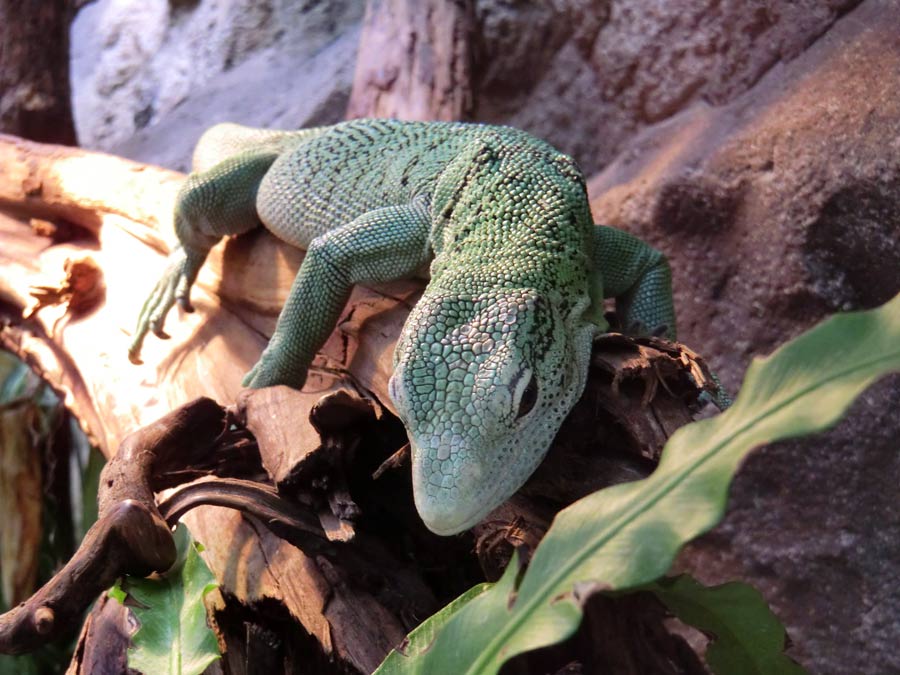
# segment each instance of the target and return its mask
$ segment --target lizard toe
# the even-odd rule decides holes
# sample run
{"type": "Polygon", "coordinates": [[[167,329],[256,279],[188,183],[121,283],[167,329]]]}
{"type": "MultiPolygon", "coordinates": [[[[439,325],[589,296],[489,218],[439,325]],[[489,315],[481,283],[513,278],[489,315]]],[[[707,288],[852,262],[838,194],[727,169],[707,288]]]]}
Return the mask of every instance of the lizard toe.
{"type": "Polygon", "coordinates": [[[186,312],[190,313],[194,311],[194,308],[190,300],[191,283],[187,273],[182,273],[179,277],[175,293],[175,299],[180,307],[186,312]]]}
{"type": "Polygon", "coordinates": [[[143,340],[143,333],[140,337],[133,340],[128,350],[128,358],[131,363],[137,365],[144,364],[140,356],[143,340]]]}

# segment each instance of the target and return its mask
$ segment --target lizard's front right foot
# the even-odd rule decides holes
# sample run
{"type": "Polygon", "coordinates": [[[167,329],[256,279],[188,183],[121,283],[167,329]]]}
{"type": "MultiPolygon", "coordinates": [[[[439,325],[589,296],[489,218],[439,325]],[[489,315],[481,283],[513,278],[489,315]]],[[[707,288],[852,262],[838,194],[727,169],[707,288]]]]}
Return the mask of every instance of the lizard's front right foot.
{"type": "Polygon", "coordinates": [[[298,389],[302,388],[306,378],[307,372],[306,368],[298,365],[298,360],[285,358],[281,352],[270,344],[263,352],[259,360],[245,376],[242,381],[242,386],[250,388],[261,388],[278,385],[286,385],[298,389]]]}
{"type": "Polygon", "coordinates": [[[151,331],[160,338],[165,340],[169,337],[164,331],[165,318],[176,301],[186,312],[194,311],[189,300],[190,289],[194,282],[203,260],[189,255],[179,245],[171,254],[165,271],[141,309],[134,335],[128,351],[129,360],[136,364],[141,364],[140,353],[146,334],[151,331]]]}

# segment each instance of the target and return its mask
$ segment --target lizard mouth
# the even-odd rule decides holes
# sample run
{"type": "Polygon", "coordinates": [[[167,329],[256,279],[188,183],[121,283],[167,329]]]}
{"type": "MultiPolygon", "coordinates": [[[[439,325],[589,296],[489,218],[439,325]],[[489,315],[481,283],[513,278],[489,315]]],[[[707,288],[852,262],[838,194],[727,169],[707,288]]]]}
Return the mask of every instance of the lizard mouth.
{"type": "Polygon", "coordinates": [[[415,498],[417,511],[428,529],[434,533],[443,536],[449,536],[463,532],[478,524],[497,505],[485,501],[486,508],[480,506],[477,510],[465,509],[460,509],[461,504],[457,502],[448,502],[428,496],[421,498],[417,492],[415,498]]]}
{"type": "MultiPolygon", "coordinates": [[[[508,497],[502,480],[494,483],[494,489],[479,493],[472,491],[458,491],[439,487],[429,482],[430,475],[424,465],[432,463],[426,453],[421,453],[421,449],[413,445],[413,489],[416,508],[421,518],[428,529],[438,535],[449,536],[469,529],[477,524],[508,497]]],[[[475,480],[474,473],[482,473],[479,467],[470,465],[465,477],[473,485],[481,484],[482,480],[475,480]]]]}

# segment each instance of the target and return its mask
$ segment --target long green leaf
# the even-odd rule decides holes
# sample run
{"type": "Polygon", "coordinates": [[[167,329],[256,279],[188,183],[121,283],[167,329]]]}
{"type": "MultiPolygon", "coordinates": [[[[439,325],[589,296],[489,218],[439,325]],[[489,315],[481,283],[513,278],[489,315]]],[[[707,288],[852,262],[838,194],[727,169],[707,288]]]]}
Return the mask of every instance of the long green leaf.
{"type": "Polygon", "coordinates": [[[688,575],[656,581],[640,588],[653,592],[679,619],[712,637],[705,655],[707,663],[716,675],[802,675],[805,671],[783,653],[786,641],[785,630],[760,593],[751,586],[736,581],[713,587],[706,587],[688,575]]]}
{"type": "MultiPolygon", "coordinates": [[[[441,609],[409,634],[404,644],[399,651],[404,653],[408,650],[414,653],[426,649],[446,623],[467,603],[492,586],[487,583],[482,583],[468,590],[441,609]]],[[[509,567],[516,568],[515,558],[509,567]]]]}
{"type": "Polygon", "coordinates": [[[190,537],[185,527],[179,526],[176,537],[180,561],[160,579],[142,579],[130,577],[124,590],[117,584],[109,593],[121,602],[125,594],[136,602],[129,603],[141,626],[132,637],[132,646],[128,651],[128,666],[149,675],[196,675],[203,672],[211,662],[220,657],[215,636],[207,624],[207,612],[202,598],[217,585],[210,571],[198,554],[197,546],[190,537]]]}
{"type": "Polygon", "coordinates": [[[560,512],[538,549],[518,589],[510,569],[496,585],[457,611],[426,650],[391,654],[377,673],[451,673],[478,675],[494,674],[506,660],[517,654],[561,641],[576,631],[583,613],[576,589],[583,582],[594,582],[607,589],[628,589],[663,576],[682,545],[716,525],[723,513],[729,484],[739,464],[753,448],[774,441],[827,429],[839,419],[856,396],[881,375],[900,369],[900,295],[879,309],[836,316],[780,348],[768,358],[753,360],[735,404],[722,415],[682,427],[668,442],[657,470],[647,479],[598,491],[560,512]]]}

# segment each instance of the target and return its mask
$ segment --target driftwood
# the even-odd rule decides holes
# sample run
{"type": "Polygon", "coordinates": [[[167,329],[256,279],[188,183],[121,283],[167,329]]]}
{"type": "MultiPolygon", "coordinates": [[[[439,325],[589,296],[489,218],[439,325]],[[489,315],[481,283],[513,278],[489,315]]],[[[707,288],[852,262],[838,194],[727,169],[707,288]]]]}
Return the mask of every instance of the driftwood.
{"type": "MultiPolygon", "coordinates": [[[[534,549],[558,508],[602,486],[648,475],[668,434],[689,419],[698,391],[688,376],[704,381],[703,364],[684,348],[658,340],[610,337],[597,344],[588,391],[566,422],[549,457],[523,490],[469,533],[448,539],[427,532],[415,512],[402,452],[405,437],[386,394],[394,338],[421,286],[405,281],[374,290],[357,287],[332,337],[320,352],[303,393],[280,387],[241,394],[240,379],[261,351],[302,255],[259,232],[218,245],[201,275],[194,296],[197,313],[170,317],[168,341],[147,341],[142,367],[127,362],[129,334],[142,300],[163,265],[161,254],[172,240],[168,218],[179,175],[93,153],[37,145],[8,137],[0,139],[0,204],[10,215],[0,215],[0,309],[7,324],[0,334],[2,344],[21,355],[65,396],[65,402],[108,456],[131,446],[125,439],[134,429],[154,429],[154,421],[201,395],[226,404],[236,401],[227,419],[253,433],[223,438],[221,425],[188,435],[196,452],[155,465],[139,495],[134,478],[118,477],[126,492],[104,497],[105,514],[130,497],[153,511],[152,493],[207,475],[267,478],[275,488],[217,479],[191,484],[161,503],[160,510],[171,518],[200,503],[233,506],[256,516],[205,506],[183,516],[222,586],[222,596],[211,615],[228,649],[224,667],[235,673],[261,643],[280,653],[280,668],[299,662],[322,664],[320,672],[370,672],[426,615],[479,580],[496,578],[515,548],[534,549]],[[35,303],[29,289],[65,287],[64,261],[91,257],[105,289],[73,315],[71,297],[22,317],[35,303]],[[28,220],[36,215],[51,221],[55,228],[33,227],[28,220]],[[250,443],[259,453],[259,465],[246,454],[250,443]],[[279,537],[259,524],[261,519],[273,522],[279,537]]],[[[618,601],[592,603],[581,642],[594,648],[564,652],[558,647],[512,664],[516,672],[555,672],[574,659],[588,671],[618,662],[635,664],[629,672],[649,672],[635,655],[647,649],[642,640],[622,641],[629,631],[601,630],[624,606],[618,601]]],[[[696,656],[662,628],[663,610],[649,602],[629,616],[665,647],[666,672],[695,672],[696,656]],[[672,667],[671,653],[682,654],[672,667]]],[[[121,635],[123,624],[108,603],[101,603],[83,635],[121,635]]],[[[82,642],[70,672],[82,672],[98,659],[95,647],[82,642]]],[[[46,602],[40,598],[26,608],[32,618],[46,602]]]]}
{"type": "MultiPolygon", "coordinates": [[[[0,300],[7,325],[0,335],[1,344],[21,356],[63,395],[67,405],[103,452],[110,457],[126,435],[200,395],[224,402],[236,400],[241,378],[260,354],[303,253],[278,244],[268,236],[249,236],[216,249],[194,295],[198,312],[169,321],[170,341],[148,341],[142,367],[127,362],[127,343],[140,302],[165,262],[161,254],[172,240],[169,216],[181,177],[174,173],[99,154],[36,144],[5,136],[0,142],[0,202],[18,216],[0,216],[0,300]],[[42,309],[26,321],[20,317],[32,303],[30,287],[63,283],[65,259],[88,254],[102,271],[106,294],[92,312],[72,318],[63,305],[42,309]],[[55,222],[62,236],[54,240],[28,224],[34,215],[55,222]],[[242,273],[217,281],[223,258],[242,273]]],[[[197,509],[185,517],[194,536],[206,545],[206,559],[234,601],[251,608],[271,603],[286,608],[286,616],[299,623],[325,657],[361,672],[371,671],[416,623],[379,610],[370,594],[332,583],[316,560],[230,510],[197,509]]],[[[383,388],[389,375],[391,336],[386,324],[405,314],[402,300],[419,292],[415,284],[397,284],[391,288],[393,298],[358,288],[340,329],[326,347],[306,390],[329,390],[337,366],[346,360],[353,376],[383,388]],[[391,308],[368,321],[365,317],[374,309],[389,304],[391,308]],[[356,331],[373,334],[360,349],[356,331]]]]}

